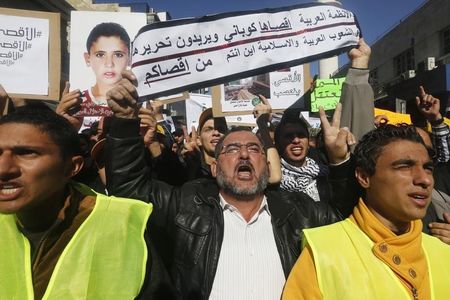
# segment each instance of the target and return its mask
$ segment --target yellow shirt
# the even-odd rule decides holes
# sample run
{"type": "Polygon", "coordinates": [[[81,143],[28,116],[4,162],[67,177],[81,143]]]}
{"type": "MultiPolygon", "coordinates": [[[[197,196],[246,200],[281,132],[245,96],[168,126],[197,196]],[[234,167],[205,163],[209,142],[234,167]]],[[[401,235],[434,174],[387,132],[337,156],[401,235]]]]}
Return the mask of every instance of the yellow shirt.
{"type": "MultiPolygon", "coordinates": [[[[401,281],[409,292],[413,286],[417,289],[419,299],[430,299],[430,286],[427,263],[422,249],[421,238],[422,222],[418,220],[411,222],[410,230],[406,233],[398,236],[386,227],[371,213],[361,199],[358,204],[354,209],[353,213],[350,219],[374,242],[373,253],[389,267],[401,281]],[[408,262],[407,265],[403,263],[399,265],[393,263],[392,256],[392,252],[401,253],[401,259],[408,262]],[[414,279],[410,274],[412,269],[414,272],[414,279]],[[387,247],[389,251],[381,252],[386,249],[383,247],[387,247]]],[[[303,251],[299,259],[293,268],[288,278],[283,294],[282,299],[306,299],[310,300],[319,299],[323,299],[317,280],[317,275],[311,248],[308,245],[303,251]]],[[[413,298],[411,291],[411,300],[413,298]]]]}

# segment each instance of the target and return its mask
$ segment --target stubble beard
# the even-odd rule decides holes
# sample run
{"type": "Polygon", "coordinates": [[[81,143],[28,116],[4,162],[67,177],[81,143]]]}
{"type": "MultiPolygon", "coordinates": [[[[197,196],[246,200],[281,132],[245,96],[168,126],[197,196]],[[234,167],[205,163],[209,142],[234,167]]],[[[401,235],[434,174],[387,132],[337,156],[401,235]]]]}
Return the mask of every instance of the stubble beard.
{"type": "Polygon", "coordinates": [[[232,179],[227,177],[223,172],[217,164],[217,174],[216,178],[218,186],[222,190],[227,194],[234,196],[237,200],[244,201],[248,201],[252,200],[254,196],[258,195],[263,193],[267,186],[269,176],[268,172],[268,168],[265,168],[262,174],[258,177],[256,177],[256,184],[252,187],[245,187],[241,188],[233,184],[232,179]]]}

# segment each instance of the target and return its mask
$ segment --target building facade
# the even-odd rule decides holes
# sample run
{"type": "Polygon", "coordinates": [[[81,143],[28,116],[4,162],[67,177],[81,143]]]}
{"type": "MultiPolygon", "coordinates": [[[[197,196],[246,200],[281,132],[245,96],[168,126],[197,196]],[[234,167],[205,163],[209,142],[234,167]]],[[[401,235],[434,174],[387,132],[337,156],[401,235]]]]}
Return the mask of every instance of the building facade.
{"type": "Polygon", "coordinates": [[[423,85],[427,91],[440,97],[445,109],[450,89],[447,83],[447,66],[450,62],[450,0],[428,0],[404,19],[400,23],[371,45],[372,53],[370,65],[371,75],[371,83],[374,89],[377,106],[382,106],[399,111],[398,102],[394,99],[401,99],[411,102],[417,94],[419,85],[423,85]]]}

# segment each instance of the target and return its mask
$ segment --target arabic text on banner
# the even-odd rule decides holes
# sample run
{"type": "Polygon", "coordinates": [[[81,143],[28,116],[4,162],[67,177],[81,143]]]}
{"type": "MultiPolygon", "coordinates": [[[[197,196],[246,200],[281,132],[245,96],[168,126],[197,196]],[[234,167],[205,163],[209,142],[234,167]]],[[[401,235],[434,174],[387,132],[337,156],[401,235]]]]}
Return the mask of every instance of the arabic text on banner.
{"type": "Polygon", "coordinates": [[[213,15],[194,19],[184,19],[151,24],[142,28],[133,43],[132,58],[132,69],[138,79],[138,93],[144,100],[185,90],[198,88],[281,69],[338,54],[357,44],[360,34],[359,26],[353,13],[333,5],[314,3],[275,9],[213,15]]]}

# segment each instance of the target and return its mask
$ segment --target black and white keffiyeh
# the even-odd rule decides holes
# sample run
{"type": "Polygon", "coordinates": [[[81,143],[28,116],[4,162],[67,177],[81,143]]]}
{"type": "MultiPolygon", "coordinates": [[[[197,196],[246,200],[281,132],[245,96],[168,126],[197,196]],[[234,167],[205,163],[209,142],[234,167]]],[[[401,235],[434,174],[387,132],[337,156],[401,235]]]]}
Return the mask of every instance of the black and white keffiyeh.
{"type": "Polygon", "coordinates": [[[316,181],[319,176],[326,176],[329,171],[327,165],[319,164],[314,160],[306,156],[306,161],[303,167],[296,167],[290,164],[281,157],[281,162],[282,178],[280,186],[283,190],[298,192],[303,192],[307,194],[315,201],[320,201],[320,199],[317,187],[317,183],[316,181]]]}

